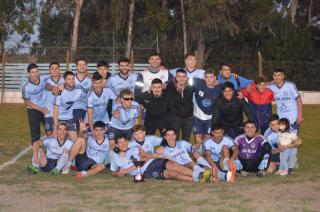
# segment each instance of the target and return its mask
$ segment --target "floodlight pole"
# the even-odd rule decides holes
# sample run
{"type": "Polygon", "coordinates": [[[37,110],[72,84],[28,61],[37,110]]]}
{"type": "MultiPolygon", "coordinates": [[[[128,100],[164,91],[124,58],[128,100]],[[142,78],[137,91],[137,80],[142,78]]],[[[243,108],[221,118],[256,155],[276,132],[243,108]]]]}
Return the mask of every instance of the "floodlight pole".
{"type": "Polygon", "coordinates": [[[5,56],[5,51],[3,48],[2,53],[2,83],[1,98],[1,103],[4,103],[5,97],[4,99],[5,93],[5,65],[6,61],[5,56]]]}

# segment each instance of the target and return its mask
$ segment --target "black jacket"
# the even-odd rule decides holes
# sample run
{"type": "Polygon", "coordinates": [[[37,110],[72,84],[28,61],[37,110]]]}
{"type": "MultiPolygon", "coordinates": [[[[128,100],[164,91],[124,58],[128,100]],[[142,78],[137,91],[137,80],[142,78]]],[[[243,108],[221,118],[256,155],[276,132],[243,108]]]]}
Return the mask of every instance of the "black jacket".
{"type": "Polygon", "coordinates": [[[184,118],[189,118],[193,116],[193,87],[187,84],[185,88],[182,93],[179,92],[176,87],[176,82],[172,79],[167,86],[167,90],[170,101],[169,107],[171,112],[176,116],[176,117],[186,119],[184,118]]]}

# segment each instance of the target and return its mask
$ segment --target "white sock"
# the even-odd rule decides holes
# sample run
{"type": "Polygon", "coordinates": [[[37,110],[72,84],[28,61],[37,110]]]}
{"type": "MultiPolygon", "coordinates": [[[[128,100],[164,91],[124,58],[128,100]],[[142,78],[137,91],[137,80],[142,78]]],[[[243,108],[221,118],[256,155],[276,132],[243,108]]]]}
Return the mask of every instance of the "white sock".
{"type": "Polygon", "coordinates": [[[206,167],[210,167],[211,169],[211,166],[202,156],[197,159],[197,164],[198,164],[202,165],[206,167]]]}
{"type": "Polygon", "coordinates": [[[64,152],[60,157],[57,162],[57,164],[55,168],[60,171],[61,171],[61,170],[66,164],[68,160],[69,155],[68,154],[64,152]]]}
{"type": "Polygon", "coordinates": [[[85,176],[89,176],[88,175],[87,171],[81,171],[82,176],[87,177],[85,176]]]}
{"type": "MultiPolygon", "coordinates": [[[[32,161],[32,165],[39,168],[40,166],[40,164],[35,162],[34,156],[33,154],[32,161]]],[[[40,149],[38,151],[38,158],[39,160],[42,156],[42,153],[40,149]]]]}
{"type": "Polygon", "coordinates": [[[229,159],[228,158],[224,158],[223,163],[223,170],[225,171],[229,171],[229,159]]]}

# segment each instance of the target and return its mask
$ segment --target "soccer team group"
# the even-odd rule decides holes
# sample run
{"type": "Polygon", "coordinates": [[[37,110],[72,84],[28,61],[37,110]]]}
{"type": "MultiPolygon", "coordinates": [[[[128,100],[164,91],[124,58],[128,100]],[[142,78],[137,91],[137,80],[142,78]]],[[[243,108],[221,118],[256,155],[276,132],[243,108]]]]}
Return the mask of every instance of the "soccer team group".
{"type": "Polygon", "coordinates": [[[269,82],[263,77],[250,80],[233,73],[229,64],[222,64],[219,71],[209,69],[205,70],[196,68],[197,62],[194,54],[186,54],[185,59],[185,67],[169,70],[161,65],[161,54],[155,53],[148,57],[149,66],[142,72],[136,73],[131,69],[129,58],[120,58],[118,62],[119,72],[112,75],[109,72],[109,64],[103,60],[98,62],[96,73],[87,72],[87,60],[79,57],[76,61],[76,73],[69,71],[61,72],[59,63],[53,61],[49,66],[49,74],[39,74],[38,66],[32,62],[27,69],[29,77],[22,87],[22,97],[26,106],[31,136],[33,153],[32,162],[28,169],[33,175],[43,171],[53,175],[68,174],[72,169],[75,177],[80,178],[96,174],[106,169],[110,170],[112,176],[119,177],[141,173],[145,179],[171,179],[204,183],[222,181],[234,182],[237,175],[245,177],[252,173],[262,177],[269,173],[277,174],[282,176],[294,173],[297,161],[297,147],[303,143],[298,136],[299,127],[303,122],[301,97],[294,83],[285,81],[285,70],[278,68],[273,70],[273,81],[269,82]],[[272,114],[272,101],[276,102],[277,114],[272,114]],[[41,138],[41,124],[44,125],[46,136],[41,138]],[[193,131],[194,142],[190,144],[190,138],[193,131]],[[137,163],[143,161],[141,167],[137,168],[137,163]]]}

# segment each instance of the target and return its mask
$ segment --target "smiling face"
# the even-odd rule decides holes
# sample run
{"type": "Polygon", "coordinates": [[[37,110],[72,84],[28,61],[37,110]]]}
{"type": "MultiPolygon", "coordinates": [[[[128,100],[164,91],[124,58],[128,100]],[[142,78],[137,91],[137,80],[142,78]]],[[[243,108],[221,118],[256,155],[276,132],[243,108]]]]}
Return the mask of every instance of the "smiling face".
{"type": "Polygon", "coordinates": [[[66,126],[63,124],[59,124],[57,130],[57,136],[60,141],[66,140],[65,139],[66,137],[68,132],[67,130],[67,126],[66,126]]]}
{"type": "Polygon", "coordinates": [[[234,92],[234,90],[232,88],[228,87],[226,87],[222,92],[225,99],[230,101],[232,99],[234,92]]]}
{"type": "Polygon", "coordinates": [[[118,147],[121,152],[124,152],[128,150],[128,140],[124,138],[120,138],[117,140],[116,147],[118,147]]]}
{"type": "Polygon", "coordinates": [[[247,123],[244,128],[244,129],[246,136],[250,137],[254,137],[256,132],[256,128],[255,124],[251,123],[247,123]]]}
{"type": "Polygon", "coordinates": [[[185,62],[186,66],[189,70],[190,71],[194,69],[195,69],[197,62],[196,57],[191,55],[189,56],[185,59],[185,62]]]}
{"type": "Polygon", "coordinates": [[[148,61],[150,66],[155,69],[160,67],[161,63],[161,59],[160,56],[156,55],[152,56],[151,56],[148,61]]]}
{"type": "Polygon", "coordinates": [[[103,88],[103,79],[99,79],[101,80],[93,80],[93,81],[92,85],[94,90],[97,92],[101,92],[103,88]]]}
{"type": "Polygon", "coordinates": [[[228,79],[230,78],[231,74],[231,67],[227,66],[228,65],[223,65],[221,68],[221,74],[223,78],[228,79]]]}
{"type": "Polygon", "coordinates": [[[176,76],[176,80],[178,85],[183,86],[185,85],[188,79],[186,74],[185,73],[177,72],[176,76]]]}
{"type": "Polygon", "coordinates": [[[97,72],[105,79],[107,76],[109,70],[110,69],[104,66],[101,66],[97,68],[97,72]]]}
{"type": "Polygon", "coordinates": [[[269,127],[275,132],[278,132],[279,130],[279,120],[274,120],[269,123],[269,127]]]}
{"type": "Polygon", "coordinates": [[[205,74],[205,78],[204,79],[205,81],[207,86],[209,87],[213,87],[215,84],[216,80],[216,76],[212,73],[208,74],[205,74]]]}
{"type": "Polygon", "coordinates": [[[39,79],[39,72],[38,68],[34,68],[29,71],[29,76],[30,80],[35,82],[36,81],[39,79]]]}
{"type": "Polygon", "coordinates": [[[285,77],[284,73],[280,72],[274,72],[273,74],[273,78],[276,83],[279,84],[283,83],[285,77]]]}
{"type": "Polygon", "coordinates": [[[134,139],[139,142],[143,142],[145,139],[145,131],[141,130],[139,130],[133,133],[133,135],[134,139]]]}
{"type": "Polygon", "coordinates": [[[151,85],[151,90],[154,96],[159,96],[157,97],[161,96],[162,92],[162,84],[160,83],[155,83],[151,85]]]}
{"type": "Polygon", "coordinates": [[[133,95],[129,95],[125,94],[121,97],[120,98],[121,103],[124,107],[125,108],[130,108],[132,104],[133,100],[133,95]]]}
{"type": "Polygon", "coordinates": [[[166,140],[168,144],[168,146],[172,147],[175,146],[176,142],[176,133],[174,131],[170,130],[166,132],[164,137],[166,140]]]}
{"type": "Polygon", "coordinates": [[[127,62],[120,62],[119,67],[119,72],[124,75],[127,75],[130,70],[130,64],[127,62]]]}
{"type": "Polygon", "coordinates": [[[100,139],[104,138],[105,128],[101,127],[95,127],[94,129],[94,133],[93,131],[95,137],[97,140],[100,139]]]}
{"type": "Polygon", "coordinates": [[[84,73],[87,69],[87,65],[86,61],[82,60],[79,60],[76,65],[77,71],[77,72],[82,73],[84,73]]]}
{"type": "Polygon", "coordinates": [[[73,88],[75,85],[75,79],[74,75],[68,75],[65,79],[65,85],[69,87],[69,88],[73,88]]]}
{"type": "Polygon", "coordinates": [[[60,67],[56,64],[52,64],[50,67],[50,71],[49,69],[51,76],[52,77],[58,77],[60,74],[60,67]]]}
{"type": "Polygon", "coordinates": [[[222,129],[217,129],[213,131],[212,134],[213,139],[218,142],[221,142],[223,138],[224,132],[224,130],[222,129]]]}

